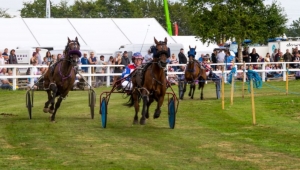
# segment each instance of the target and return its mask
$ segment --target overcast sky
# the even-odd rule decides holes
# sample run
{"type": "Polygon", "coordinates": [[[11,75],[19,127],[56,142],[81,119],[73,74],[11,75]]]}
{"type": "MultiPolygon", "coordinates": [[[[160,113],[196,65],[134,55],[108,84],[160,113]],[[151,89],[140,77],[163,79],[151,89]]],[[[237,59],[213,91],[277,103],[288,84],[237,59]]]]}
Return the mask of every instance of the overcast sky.
{"type": "MultiPolygon", "coordinates": [[[[293,20],[298,20],[300,17],[299,6],[300,8],[300,0],[277,0],[278,3],[282,5],[282,8],[283,6],[286,14],[287,14],[288,20],[288,25],[290,25],[291,24],[293,20]]],[[[9,14],[19,16],[19,14],[18,10],[22,9],[23,5],[22,7],[23,2],[27,2],[29,1],[33,2],[33,0],[0,0],[1,8],[8,9],[8,12],[9,14]]],[[[265,4],[271,4],[273,0],[264,0],[265,4]]],[[[67,1],[69,5],[73,4],[75,0],[65,0],[67,1]]],[[[62,0],[52,0],[50,1],[56,4],[60,2],[62,0]]],[[[172,0],[170,1],[174,1],[176,0],[172,0]]]]}

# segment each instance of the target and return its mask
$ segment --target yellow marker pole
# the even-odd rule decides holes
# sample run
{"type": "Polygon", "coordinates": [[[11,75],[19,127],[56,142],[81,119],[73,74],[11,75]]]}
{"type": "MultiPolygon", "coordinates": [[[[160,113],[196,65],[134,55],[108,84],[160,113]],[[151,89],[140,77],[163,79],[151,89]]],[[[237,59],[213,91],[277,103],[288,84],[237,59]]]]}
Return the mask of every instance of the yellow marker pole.
{"type": "Polygon", "coordinates": [[[246,78],[246,72],[244,70],[246,69],[246,65],[244,61],[243,64],[244,71],[243,69],[243,75],[242,88],[242,98],[244,98],[244,89],[246,78]]]}
{"type": "MultiPolygon", "coordinates": [[[[253,80],[250,80],[251,95],[252,109],[252,115],[253,121],[253,125],[256,125],[256,122],[255,109],[254,95],[253,84],[253,80]]],[[[252,66],[250,66],[249,70],[252,70],[252,66]]]]}
{"type": "Polygon", "coordinates": [[[288,95],[288,80],[289,82],[288,72],[289,64],[287,64],[286,75],[286,95],[288,95]]]}
{"type": "MultiPolygon", "coordinates": [[[[231,105],[233,105],[233,100],[234,86],[234,74],[230,75],[232,76],[231,79],[232,77],[231,88],[231,105]]],[[[232,69],[235,67],[234,60],[233,62],[232,69]]]]}
{"type": "Polygon", "coordinates": [[[224,94],[225,96],[224,91],[224,84],[225,86],[224,79],[224,67],[223,66],[221,67],[222,71],[222,87],[221,91],[222,95],[222,107],[223,111],[225,107],[224,104],[225,104],[224,101],[224,94]]]}

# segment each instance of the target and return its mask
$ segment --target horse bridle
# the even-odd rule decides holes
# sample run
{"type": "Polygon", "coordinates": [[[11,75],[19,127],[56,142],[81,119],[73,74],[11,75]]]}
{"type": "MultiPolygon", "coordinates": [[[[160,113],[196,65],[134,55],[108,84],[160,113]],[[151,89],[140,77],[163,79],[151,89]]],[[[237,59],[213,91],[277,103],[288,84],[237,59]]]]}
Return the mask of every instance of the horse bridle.
{"type": "Polygon", "coordinates": [[[157,44],[156,48],[157,54],[156,54],[158,57],[158,63],[157,61],[158,66],[162,69],[165,69],[166,67],[167,62],[166,64],[166,62],[162,62],[161,59],[161,55],[166,54],[164,55],[168,56],[168,49],[165,42],[161,41],[159,41],[159,44],[157,44]],[[159,48],[158,50],[157,46],[160,46],[161,50],[159,52],[159,48]],[[167,47],[165,48],[167,49],[163,49],[163,46],[167,47]],[[166,66],[163,66],[164,65],[166,66]]]}
{"type": "Polygon", "coordinates": [[[73,40],[71,40],[68,44],[67,48],[66,49],[66,55],[70,56],[69,57],[69,59],[67,61],[71,63],[72,65],[77,66],[78,58],[81,57],[75,54],[69,54],[69,51],[75,50],[73,51],[79,51],[80,49],[80,45],[77,41],[73,40]],[[70,48],[71,44],[73,44],[73,48],[70,48]],[[76,57],[77,56],[79,57],[76,57]]]}

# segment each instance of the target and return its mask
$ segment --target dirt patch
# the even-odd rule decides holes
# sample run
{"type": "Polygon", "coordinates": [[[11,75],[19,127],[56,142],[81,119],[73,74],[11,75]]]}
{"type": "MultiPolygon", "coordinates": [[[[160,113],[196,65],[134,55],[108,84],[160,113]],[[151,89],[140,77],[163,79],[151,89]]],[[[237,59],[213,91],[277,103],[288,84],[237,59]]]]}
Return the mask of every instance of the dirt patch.
{"type": "Polygon", "coordinates": [[[12,160],[21,160],[22,158],[20,156],[16,155],[12,155],[8,157],[5,159],[12,160]]]}
{"type": "Polygon", "coordinates": [[[0,116],[5,116],[6,117],[13,116],[17,116],[19,115],[15,115],[11,113],[0,113],[0,116]]]}
{"type": "Polygon", "coordinates": [[[16,148],[14,147],[8,143],[5,139],[1,138],[0,137],[0,142],[1,148],[11,149],[16,148]]]}

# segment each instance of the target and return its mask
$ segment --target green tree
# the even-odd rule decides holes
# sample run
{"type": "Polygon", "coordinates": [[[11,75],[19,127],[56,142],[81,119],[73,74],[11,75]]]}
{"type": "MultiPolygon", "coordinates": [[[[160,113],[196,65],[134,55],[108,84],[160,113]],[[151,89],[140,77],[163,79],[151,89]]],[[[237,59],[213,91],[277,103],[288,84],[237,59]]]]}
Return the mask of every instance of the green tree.
{"type": "Polygon", "coordinates": [[[204,42],[214,42],[218,43],[228,39],[233,38],[237,41],[239,52],[239,61],[242,62],[242,43],[244,39],[250,39],[255,42],[265,42],[269,38],[278,36],[283,34],[285,26],[287,20],[285,15],[283,13],[283,9],[278,6],[275,1],[270,6],[265,6],[261,0],[188,0],[188,7],[191,13],[192,23],[192,27],[198,37],[204,42]]]}
{"type": "Polygon", "coordinates": [[[11,18],[13,17],[9,14],[7,12],[8,9],[6,9],[0,8],[0,18],[11,18]]]}
{"type": "Polygon", "coordinates": [[[299,37],[300,35],[300,18],[297,20],[293,20],[293,21],[289,28],[287,28],[286,32],[286,36],[289,37],[299,37]]]}

